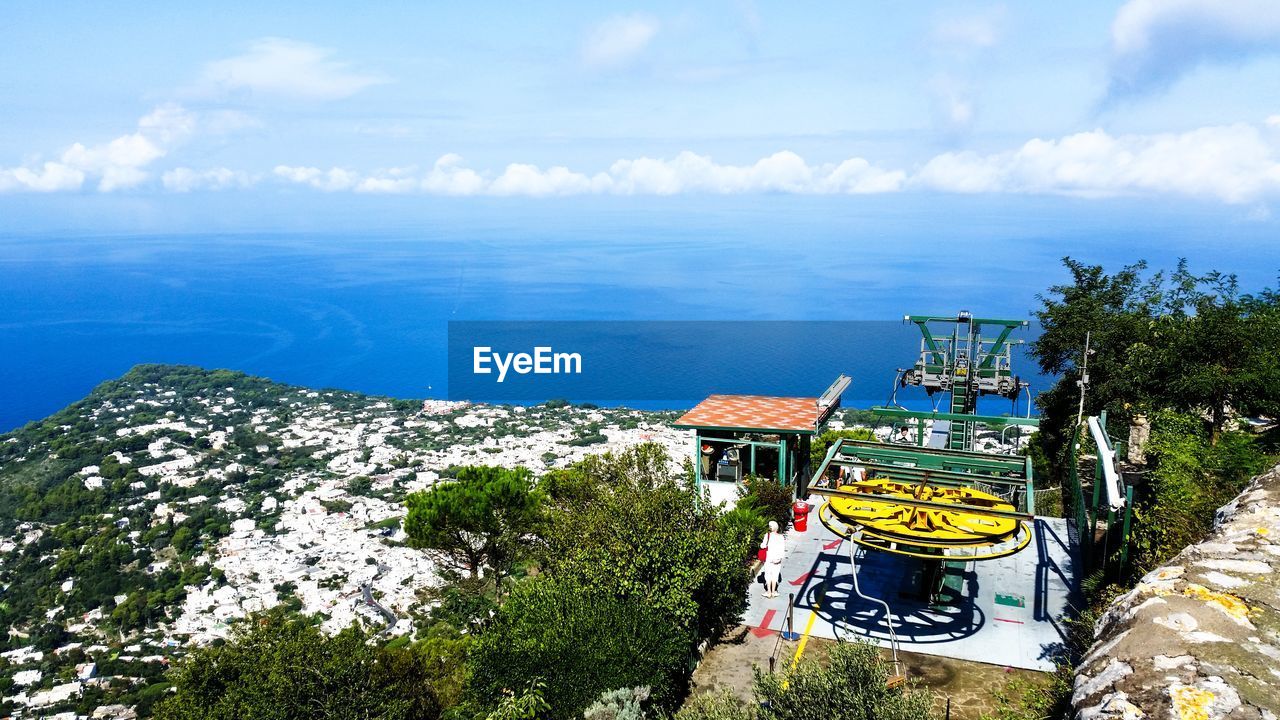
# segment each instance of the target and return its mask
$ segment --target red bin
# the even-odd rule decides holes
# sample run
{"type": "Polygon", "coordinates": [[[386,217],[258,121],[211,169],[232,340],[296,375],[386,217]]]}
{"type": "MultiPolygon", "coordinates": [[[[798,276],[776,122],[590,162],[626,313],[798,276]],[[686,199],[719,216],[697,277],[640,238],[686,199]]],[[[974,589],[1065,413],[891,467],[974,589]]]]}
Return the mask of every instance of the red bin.
{"type": "Polygon", "coordinates": [[[808,515],[812,509],[811,505],[804,501],[796,501],[793,505],[793,528],[798,532],[805,532],[807,529],[807,523],[808,515]]]}

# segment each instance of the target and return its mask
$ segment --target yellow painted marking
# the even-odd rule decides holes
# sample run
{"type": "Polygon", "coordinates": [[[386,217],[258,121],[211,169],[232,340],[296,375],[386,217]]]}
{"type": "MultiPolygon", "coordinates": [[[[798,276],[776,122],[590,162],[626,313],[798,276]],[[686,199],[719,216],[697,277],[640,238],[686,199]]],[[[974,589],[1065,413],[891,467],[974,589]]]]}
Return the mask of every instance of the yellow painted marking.
{"type": "Polygon", "coordinates": [[[800,640],[791,664],[792,670],[796,667],[806,647],[809,638],[817,617],[817,606],[815,605],[806,624],[805,630],[800,640]]]}

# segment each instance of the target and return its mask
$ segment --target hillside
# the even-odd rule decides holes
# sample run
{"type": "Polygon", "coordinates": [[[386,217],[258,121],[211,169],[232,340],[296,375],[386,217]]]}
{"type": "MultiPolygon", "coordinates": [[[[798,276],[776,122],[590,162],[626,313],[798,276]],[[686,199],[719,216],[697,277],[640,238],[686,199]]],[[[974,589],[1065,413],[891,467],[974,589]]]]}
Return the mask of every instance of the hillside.
{"type": "Polygon", "coordinates": [[[420,553],[404,546],[400,522],[405,494],[427,487],[458,465],[492,464],[542,469],[566,465],[588,454],[649,440],[667,445],[673,457],[686,456],[688,439],[668,428],[669,414],[551,404],[527,408],[400,400],[288,386],[234,372],[147,364],[96,388],[87,398],[0,438],[0,624],[9,631],[0,641],[0,712],[44,715],[67,709],[103,717],[128,716],[131,705],[144,709],[166,690],[161,673],[184,648],[225,638],[229,621],[281,602],[324,618],[323,628],[333,632],[360,618],[390,634],[408,634],[430,606],[422,590],[433,585],[434,571],[420,553]]]}

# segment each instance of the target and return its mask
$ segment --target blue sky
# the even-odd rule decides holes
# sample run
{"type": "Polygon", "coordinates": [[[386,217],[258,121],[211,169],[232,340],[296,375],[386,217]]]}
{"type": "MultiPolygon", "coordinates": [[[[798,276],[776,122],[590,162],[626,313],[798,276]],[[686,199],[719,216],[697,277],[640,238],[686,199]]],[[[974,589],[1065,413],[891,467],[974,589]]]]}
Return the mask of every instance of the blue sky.
{"type": "Polygon", "coordinates": [[[0,206],[20,210],[78,207],[107,211],[144,204],[154,213],[200,204],[263,213],[273,199],[305,193],[312,203],[340,203],[354,195],[536,197],[794,194],[889,196],[907,194],[1036,196],[1202,203],[1238,217],[1267,223],[1280,189],[1280,16],[1271,0],[1136,0],[1113,2],[768,3],[741,0],[699,3],[610,4],[567,2],[496,5],[381,3],[361,7],[332,3],[8,3],[0,55],[0,206]]]}

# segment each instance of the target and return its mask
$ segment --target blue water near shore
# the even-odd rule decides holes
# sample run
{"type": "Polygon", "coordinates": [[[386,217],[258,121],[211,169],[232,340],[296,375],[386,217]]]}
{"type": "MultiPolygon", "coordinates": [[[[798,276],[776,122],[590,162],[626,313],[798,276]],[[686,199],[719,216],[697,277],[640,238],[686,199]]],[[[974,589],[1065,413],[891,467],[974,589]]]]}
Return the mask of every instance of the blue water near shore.
{"type": "MultiPolygon", "coordinates": [[[[1227,271],[1245,268],[1245,286],[1266,284],[1275,274],[1275,250],[1259,251],[1249,228],[1206,249],[1186,228],[1158,227],[1128,217],[1072,219],[1071,208],[1047,207],[1038,216],[1059,227],[1050,233],[992,209],[978,222],[954,223],[946,207],[869,211],[863,206],[814,207],[798,201],[759,207],[743,202],[711,211],[678,206],[657,213],[608,206],[589,213],[557,213],[554,207],[513,214],[482,206],[410,227],[364,231],[337,228],[298,232],[177,233],[88,235],[82,232],[9,233],[0,240],[0,432],[50,414],[138,363],[159,362],[230,368],[290,383],[407,397],[446,397],[446,341],[448,320],[895,320],[907,313],[949,314],[963,308],[985,316],[1030,317],[1039,291],[1066,278],[1057,258],[1068,253],[1113,267],[1143,257],[1169,266],[1180,256],[1227,271]]],[[[845,405],[862,406],[885,401],[895,366],[910,364],[918,336],[913,327],[887,323],[886,335],[859,341],[877,350],[808,367],[817,394],[838,369],[854,377],[845,405]],[[902,343],[903,357],[882,349],[902,343]]],[[[769,390],[769,378],[798,371],[755,361],[762,393],[769,390]]],[[[1027,361],[1018,370],[1039,389],[1047,385],[1027,361]]]]}

